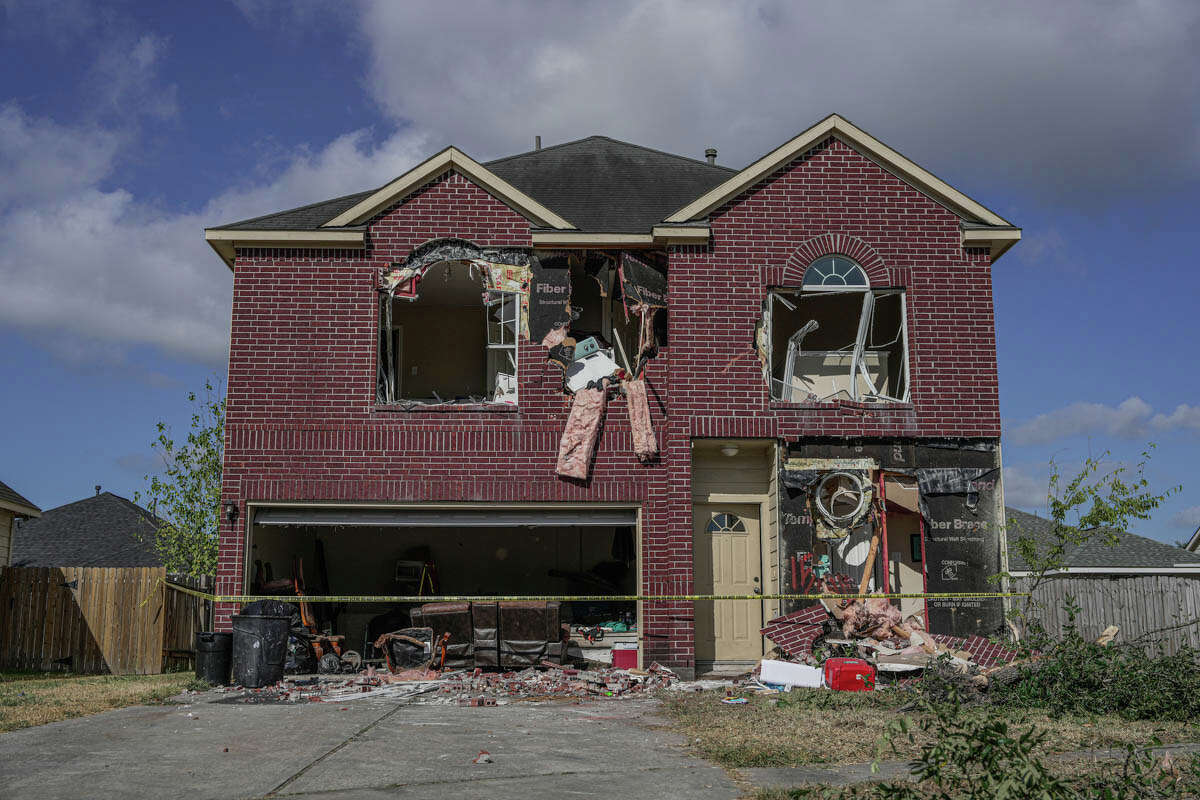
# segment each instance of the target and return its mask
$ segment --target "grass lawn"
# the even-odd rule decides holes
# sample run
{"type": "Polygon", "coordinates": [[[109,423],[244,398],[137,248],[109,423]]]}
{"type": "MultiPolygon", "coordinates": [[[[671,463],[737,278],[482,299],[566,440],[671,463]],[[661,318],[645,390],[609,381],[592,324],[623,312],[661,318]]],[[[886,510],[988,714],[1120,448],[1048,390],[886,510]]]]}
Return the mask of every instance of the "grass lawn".
{"type": "MultiPolygon", "coordinates": [[[[664,709],[675,730],[685,736],[693,751],[727,768],[826,765],[868,762],[876,758],[878,739],[893,719],[914,714],[899,709],[913,698],[909,693],[892,691],[851,693],[814,689],[796,689],[789,693],[771,696],[746,695],[750,702],[745,705],[722,705],[723,692],[665,693],[664,709]]],[[[1040,710],[1004,709],[1005,718],[1011,725],[1027,727],[1032,723],[1049,732],[1046,753],[1098,748],[1120,748],[1127,744],[1146,745],[1155,736],[1163,743],[1200,741],[1200,722],[1131,721],[1109,716],[1083,717],[1053,716],[1040,710]]],[[[878,756],[884,759],[910,759],[923,742],[919,735],[914,745],[906,736],[896,738],[897,751],[887,747],[878,756]]],[[[987,714],[985,707],[969,713],[987,714]]]]}
{"type": "Polygon", "coordinates": [[[107,675],[77,676],[60,673],[0,673],[0,732],[4,732],[133,705],[159,703],[187,688],[197,688],[193,673],[181,672],[156,675],[111,676],[107,675]]]}

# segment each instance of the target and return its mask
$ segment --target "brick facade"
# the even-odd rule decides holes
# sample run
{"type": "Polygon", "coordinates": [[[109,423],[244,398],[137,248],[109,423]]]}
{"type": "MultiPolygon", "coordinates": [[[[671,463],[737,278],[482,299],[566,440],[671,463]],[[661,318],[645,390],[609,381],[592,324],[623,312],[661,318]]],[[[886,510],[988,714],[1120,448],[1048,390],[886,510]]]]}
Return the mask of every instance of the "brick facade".
{"type": "MultiPolygon", "coordinates": [[[[530,246],[530,222],[471,182],[450,172],[375,217],[369,226],[365,251],[238,249],[235,268],[223,498],[245,511],[245,501],[605,501],[638,504],[641,508],[643,593],[680,594],[692,592],[691,439],[697,437],[800,439],[813,436],[902,437],[999,437],[999,422],[989,257],[961,246],[958,217],[836,139],[821,144],[713,213],[711,243],[669,247],[669,343],[648,366],[647,378],[668,414],[652,399],[651,410],[662,456],[659,462],[641,466],[633,455],[628,415],[621,397],[611,401],[590,480],[580,484],[554,475],[555,454],[569,405],[560,390],[560,371],[548,365],[540,343],[520,343],[520,408],[399,410],[376,407],[377,271],[428,240],[455,236],[483,245],[530,246]],[[753,343],[766,286],[798,284],[803,265],[832,248],[859,259],[874,282],[907,287],[912,403],[881,408],[847,402],[807,406],[770,403],[753,343]]],[[[694,662],[691,604],[647,603],[642,616],[646,658],[687,669],[694,662]]],[[[221,528],[218,592],[239,594],[244,572],[244,517],[221,528]]],[[[218,608],[218,626],[226,627],[233,608],[218,608]]]]}

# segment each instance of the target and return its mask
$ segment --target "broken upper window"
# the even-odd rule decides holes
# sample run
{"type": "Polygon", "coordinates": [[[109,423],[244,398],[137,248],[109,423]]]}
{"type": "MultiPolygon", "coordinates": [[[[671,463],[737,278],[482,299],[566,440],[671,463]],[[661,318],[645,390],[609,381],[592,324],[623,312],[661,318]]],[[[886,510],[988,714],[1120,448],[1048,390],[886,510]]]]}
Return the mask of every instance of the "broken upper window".
{"type": "Polygon", "coordinates": [[[769,291],[759,345],[773,399],[788,402],[817,402],[841,399],[874,402],[907,402],[909,398],[909,373],[904,289],[894,288],[872,289],[862,267],[844,256],[826,256],[813,263],[805,273],[802,289],[779,288],[769,291]]]}
{"type": "Polygon", "coordinates": [[[518,339],[526,328],[529,266],[489,262],[479,259],[455,259],[391,269],[382,278],[380,325],[378,395],[383,403],[440,404],[517,403],[518,339]]]}

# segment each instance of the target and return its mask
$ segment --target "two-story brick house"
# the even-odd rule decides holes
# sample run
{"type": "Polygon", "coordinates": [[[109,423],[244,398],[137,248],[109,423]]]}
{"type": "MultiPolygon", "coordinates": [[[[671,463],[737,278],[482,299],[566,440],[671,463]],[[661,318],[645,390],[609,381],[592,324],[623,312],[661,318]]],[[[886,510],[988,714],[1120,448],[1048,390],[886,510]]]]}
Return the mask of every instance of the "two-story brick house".
{"type": "MultiPolygon", "coordinates": [[[[451,147],[376,190],[206,230],[207,239],[234,274],[218,592],[236,595],[280,576],[302,576],[308,591],[342,594],[647,595],[802,593],[824,586],[939,592],[995,591],[985,580],[1003,565],[998,396],[991,282],[991,264],[1021,237],[1019,229],[835,114],[741,170],[619,142],[598,136],[481,164],[451,147]]],[[[756,660],[764,651],[758,628],[795,602],[666,600],[568,604],[576,621],[636,615],[642,656],[683,670],[756,660]]],[[[990,632],[1001,627],[999,600],[904,600],[904,613],[926,612],[935,632],[990,632]]],[[[383,607],[347,604],[329,622],[357,644],[383,607]]],[[[226,626],[233,607],[222,607],[217,624],[226,626]]]]}

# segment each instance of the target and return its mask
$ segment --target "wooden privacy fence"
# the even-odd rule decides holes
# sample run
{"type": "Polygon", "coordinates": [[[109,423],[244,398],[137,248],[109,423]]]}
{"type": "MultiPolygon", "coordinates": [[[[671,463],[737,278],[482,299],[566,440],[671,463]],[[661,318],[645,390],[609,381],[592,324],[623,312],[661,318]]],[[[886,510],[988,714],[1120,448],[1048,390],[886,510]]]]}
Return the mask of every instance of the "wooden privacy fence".
{"type": "MultiPolygon", "coordinates": [[[[68,568],[0,567],[0,670],[65,670],[77,673],[150,674],[162,672],[166,667],[185,668],[191,663],[194,631],[204,629],[207,615],[206,601],[166,588],[164,568],[68,568]]],[[[209,590],[210,582],[192,582],[192,587],[209,590]]]]}
{"type": "MultiPolygon", "coordinates": [[[[1052,635],[1060,636],[1068,620],[1067,605],[1070,597],[1079,608],[1075,623],[1082,636],[1095,639],[1108,625],[1118,625],[1120,630],[1116,641],[1125,642],[1139,641],[1151,649],[1161,646],[1169,653],[1176,653],[1184,644],[1200,649],[1200,576],[1165,575],[1110,576],[1104,575],[1065,575],[1048,577],[1036,591],[1033,598],[1041,607],[1035,615],[1052,635]]],[[[1028,591],[1029,579],[1012,579],[1012,591],[1028,591]]],[[[1018,599],[1016,607],[1023,610],[1024,602],[1018,599]]]]}

